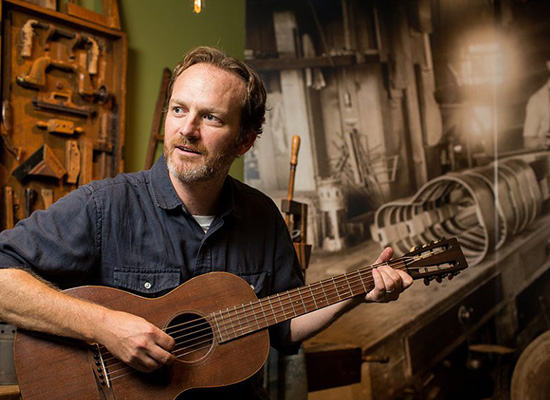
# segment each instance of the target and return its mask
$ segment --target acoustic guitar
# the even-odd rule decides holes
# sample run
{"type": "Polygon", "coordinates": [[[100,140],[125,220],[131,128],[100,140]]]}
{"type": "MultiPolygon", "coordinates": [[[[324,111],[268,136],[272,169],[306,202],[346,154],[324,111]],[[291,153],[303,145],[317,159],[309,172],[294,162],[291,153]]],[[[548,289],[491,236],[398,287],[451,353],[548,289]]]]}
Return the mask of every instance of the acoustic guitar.
{"type": "MultiPolygon", "coordinates": [[[[195,277],[162,297],[155,299],[148,299],[113,288],[86,286],[66,290],[73,296],[101,304],[107,307],[141,316],[164,330],[175,339],[176,345],[173,351],[176,361],[151,373],[141,373],[113,357],[106,348],[96,343],[89,343],[22,330],[17,331],[14,341],[15,368],[23,400],[40,399],[132,399],[173,399],[187,389],[225,386],[243,381],[258,371],[266,361],[270,349],[267,327],[368,292],[374,287],[372,271],[377,264],[258,300],[249,283],[234,275],[224,272],[214,272],[195,277]]],[[[415,279],[424,279],[426,283],[446,277],[451,278],[468,266],[456,237],[416,247],[402,257],[384,263],[408,273],[415,279]]]]}

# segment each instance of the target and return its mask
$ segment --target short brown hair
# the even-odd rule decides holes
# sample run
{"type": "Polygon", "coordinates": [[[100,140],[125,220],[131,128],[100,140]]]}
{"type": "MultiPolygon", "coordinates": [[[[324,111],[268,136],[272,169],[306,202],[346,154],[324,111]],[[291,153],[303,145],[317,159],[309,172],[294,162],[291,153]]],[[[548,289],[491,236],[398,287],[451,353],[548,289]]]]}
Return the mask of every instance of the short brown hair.
{"type": "Polygon", "coordinates": [[[228,72],[234,73],[243,79],[246,85],[246,92],[241,109],[241,131],[238,138],[243,141],[245,136],[250,130],[260,136],[263,131],[263,125],[265,121],[266,101],[266,91],[263,82],[257,73],[251,68],[241,61],[233,57],[227,55],[219,49],[205,46],[201,46],[189,51],[181,62],[177,64],[173,71],[168,88],[166,102],[168,103],[171,97],[175,81],[183,71],[195,64],[204,63],[212,65],[228,72]]]}

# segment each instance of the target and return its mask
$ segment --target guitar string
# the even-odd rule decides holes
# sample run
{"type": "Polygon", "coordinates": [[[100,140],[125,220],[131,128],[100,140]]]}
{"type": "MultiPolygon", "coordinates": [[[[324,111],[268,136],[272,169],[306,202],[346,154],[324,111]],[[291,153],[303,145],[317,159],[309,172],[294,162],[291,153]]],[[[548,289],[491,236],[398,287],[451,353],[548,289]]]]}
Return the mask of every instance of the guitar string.
{"type": "MultiPolygon", "coordinates": [[[[184,353],[177,356],[175,356],[181,358],[184,356],[192,353],[196,351],[201,351],[207,349],[211,347],[212,340],[212,336],[209,334],[208,340],[200,342],[196,342],[191,346],[181,348],[173,352],[176,353],[177,351],[186,350],[192,348],[189,352],[184,353]],[[197,347],[197,345],[204,344],[202,343],[207,343],[207,346],[197,347]]],[[[124,369],[132,370],[130,372],[119,376],[113,377],[110,379],[113,380],[118,379],[137,372],[128,366],[125,367],[125,368],[115,371],[118,372],[124,369]]],[[[350,284],[356,285],[357,283],[356,281],[350,284]]],[[[114,370],[110,375],[114,375],[114,370]]],[[[361,285],[364,286],[363,282],[361,282],[361,285]]],[[[310,298],[313,299],[314,295],[310,298]]],[[[314,304],[309,302],[308,299],[309,304],[314,304]]],[[[353,295],[353,290],[352,293],[353,295]]],[[[340,300],[340,295],[339,298],[340,300]]]]}
{"type": "MultiPolygon", "coordinates": [[[[172,331],[170,334],[172,335],[177,333],[181,333],[189,328],[195,329],[197,325],[204,324],[204,320],[199,318],[191,321],[187,321],[183,323],[173,325],[163,330],[167,331],[176,328],[180,327],[184,329],[172,331]]],[[[234,308],[232,309],[229,308],[225,310],[219,311],[220,315],[219,316],[223,322],[220,328],[220,332],[222,327],[227,331],[226,323],[227,317],[224,316],[224,314],[228,314],[234,312],[234,308]]],[[[254,309],[259,301],[255,301],[248,304],[243,304],[239,307],[250,307],[248,310],[245,308],[245,313],[251,312],[253,313],[257,313],[257,310],[254,309]]],[[[295,290],[290,291],[292,296],[301,298],[299,300],[303,299],[303,295],[295,292],[296,288],[295,290]]],[[[290,297],[290,303],[287,298],[282,302],[288,303],[287,305],[296,300],[290,297]]],[[[184,337],[185,335],[178,337],[174,337],[175,341],[184,337]]],[[[216,312],[213,316],[214,320],[219,317],[215,315],[219,312],[216,312]]],[[[281,308],[281,305],[277,305],[277,308],[281,308]]],[[[264,301],[270,297],[268,297],[263,299],[264,301]]],[[[284,295],[285,291],[281,294],[284,295]]],[[[363,269],[369,269],[367,267],[363,269]]],[[[332,295],[329,292],[328,295],[332,295]]],[[[209,327],[205,328],[209,330],[209,327]]],[[[110,359],[104,360],[109,361],[110,359]]]]}
{"type": "MultiPolygon", "coordinates": [[[[335,291],[338,297],[334,302],[342,301],[346,298],[350,298],[352,296],[348,296],[343,299],[342,298],[336,286],[335,280],[345,281],[350,289],[350,293],[353,297],[355,294],[351,285],[357,285],[356,290],[357,288],[361,294],[373,288],[370,285],[373,281],[372,275],[366,277],[369,289],[366,289],[364,280],[361,275],[370,270],[381,265],[385,265],[389,264],[386,262],[377,264],[337,277],[333,279],[335,291]],[[353,280],[348,279],[352,276],[353,280]],[[364,290],[360,290],[362,286],[364,290]]],[[[184,351],[183,354],[176,355],[177,359],[197,351],[201,351],[207,348],[211,347],[212,339],[215,337],[214,332],[210,330],[210,326],[208,321],[201,320],[200,324],[205,325],[208,331],[207,335],[200,336],[196,337],[196,332],[194,332],[193,343],[191,346],[183,346],[173,352],[175,354],[179,351],[184,351]],[[207,340],[199,342],[196,341],[207,336],[207,340]],[[205,343],[209,344],[206,346],[198,347],[196,346],[200,345],[205,343]],[[184,352],[188,349],[193,349],[188,352],[184,352]]],[[[243,318],[238,316],[238,312],[235,312],[235,308],[229,308],[224,311],[220,311],[220,315],[222,315],[222,321],[227,333],[227,325],[233,325],[235,317],[239,322],[241,326],[242,333],[237,336],[235,327],[233,327],[236,336],[232,338],[226,339],[226,341],[245,334],[240,321],[243,318]],[[227,317],[223,317],[223,313],[231,315],[234,311],[235,315],[228,320],[227,317]]],[[[314,309],[312,311],[319,308],[315,300],[315,296],[313,293],[313,289],[310,289],[310,293],[305,298],[297,289],[290,291],[292,296],[297,292],[304,307],[304,313],[310,312],[308,310],[308,306],[314,305],[314,309]],[[314,303],[310,303],[312,299],[314,303]]],[[[328,294],[322,284],[324,282],[330,281],[331,279],[319,282],[318,282],[308,286],[307,288],[311,288],[317,284],[320,288],[328,301],[328,296],[332,296],[334,294],[328,294]]],[[[270,324],[265,315],[265,311],[260,304],[261,311],[269,327],[272,323],[277,323],[277,313],[273,307],[272,308],[274,321],[270,324]]],[[[393,264],[402,263],[404,264],[400,266],[394,265],[394,269],[401,269],[406,267],[405,258],[395,260],[389,262],[393,264]]],[[[280,298],[276,299],[282,304],[275,307],[281,307],[284,319],[288,319],[284,311],[284,307],[280,298]]],[[[259,327],[257,328],[248,327],[249,331],[245,333],[250,333],[256,330],[265,328],[259,327]]],[[[270,296],[261,300],[269,300],[268,303],[273,300],[277,296],[270,296]]],[[[252,303],[253,307],[260,302],[252,303]]],[[[117,370],[110,373],[113,374],[121,370],[117,370]]],[[[194,320],[184,324],[194,323],[194,320]]],[[[182,336],[174,339],[180,339],[186,335],[182,336]]],[[[116,379],[125,375],[112,378],[116,379]]],[[[302,290],[305,288],[297,288],[302,290]]],[[[220,338],[222,339],[220,330],[220,338]]],[[[423,258],[421,256],[416,257],[423,258]]],[[[412,258],[407,259],[412,260],[412,258]]],[[[168,328],[173,328],[173,326],[168,328]]]]}
{"type": "MultiPolygon", "coordinates": [[[[196,342],[190,346],[184,342],[178,342],[178,347],[172,352],[178,359],[198,351],[202,351],[211,347],[212,342],[210,330],[208,327],[208,335],[202,335],[198,337],[194,337],[195,340],[199,339],[203,339],[208,336],[208,339],[201,342],[196,342]]],[[[108,375],[111,381],[118,379],[133,373],[135,371],[126,364],[121,361],[115,363],[108,366],[109,370],[108,375]],[[124,371],[130,371],[121,375],[117,375],[118,373],[124,371]],[[113,369],[114,367],[118,367],[122,367],[117,369],[113,369]]],[[[310,294],[311,299],[308,299],[302,296],[302,299],[309,304],[314,304],[311,302],[312,296],[310,294]]],[[[114,358],[113,356],[109,359],[104,360],[105,363],[114,358]]],[[[181,339],[181,337],[174,337],[175,340],[181,339]]],[[[224,324],[228,324],[224,320],[224,324]]]]}
{"type": "MultiPolygon", "coordinates": [[[[361,269],[332,279],[335,291],[338,297],[335,301],[336,302],[343,300],[336,286],[335,280],[346,281],[346,283],[350,288],[350,295],[355,295],[351,285],[357,285],[358,292],[364,293],[368,290],[373,289],[370,285],[373,281],[372,275],[367,277],[366,278],[369,289],[366,288],[365,281],[361,275],[381,265],[388,265],[388,261],[367,267],[361,269]],[[357,277],[359,279],[360,287],[357,281],[357,277]],[[352,276],[353,280],[348,279],[352,276]],[[362,285],[363,290],[360,289],[362,285]]],[[[183,346],[173,352],[175,354],[178,352],[185,351],[182,354],[176,355],[176,358],[185,356],[194,352],[203,350],[211,347],[212,340],[215,336],[213,331],[210,331],[209,321],[201,321],[200,323],[204,325],[207,324],[208,333],[209,334],[193,338],[194,342],[191,346],[183,346]],[[209,338],[205,341],[197,342],[197,340],[205,337],[209,338]],[[206,346],[198,347],[196,346],[200,345],[205,343],[209,344],[206,346]],[[192,349],[191,351],[185,352],[188,349],[192,349]]],[[[326,292],[326,288],[323,287],[323,282],[331,281],[331,279],[319,282],[318,282],[308,286],[307,288],[310,288],[311,293],[304,298],[303,294],[298,290],[289,291],[289,295],[295,295],[297,292],[304,307],[304,312],[308,313],[308,305],[314,305],[316,310],[318,308],[313,291],[313,286],[317,284],[323,292],[326,298],[333,295],[326,292]],[[310,303],[312,299],[314,303],[310,303]]],[[[240,335],[244,335],[244,331],[240,322],[242,318],[237,315],[240,311],[235,313],[235,308],[229,308],[224,311],[220,311],[220,315],[222,316],[222,321],[227,333],[227,327],[226,325],[234,323],[234,319],[236,318],[240,325],[242,331],[240,335]],[[230,315],[233,311],[235,316],[231,317],[229,321],[222,315],[225,313],[230,315]]],[[[389,263],[395,264],[398,262],[404,264],[401,266],[394,265],[394,269],[401,269],[406,267],[405,261],[405,257],[400,259],[391,261],[389,263]]],[[[280,304],[281,310],[283,313],[284,320],[288,319],[285,312],[280,297],[276,297],[280,304]]],[[[272,307],[274,319],[273,323],[277,323],[277,313],[272,307]]],[[[249,325],[248,329],[251,329],[246,333],[250,333],[261,328],[253,328],[249,325]]],[[[264,300],[268,299],[268,302],[273,301],[276,295],[262,299],[264,300]]],[[[265,311],[260,304],[261,311],[264,315],[266,322],[270,325],[265,316],[265,311]]],[[[124,364],[126,367],[122,369],[131,369],[131,373],[136,372],[132,368],[124,364]]],[[[114,379],[121,378],[129,374],[125,374],[120,376],[111,378],[114,379]]],[[[190,324],[197,321],[189,321],[180,325],[190,324]]],[[[109,373],[112,375],[116,372],[123,370],[121,369],[109,373]]],[[[252,308],[260,302],[252,303],[252,308]]],[[[410,256],[407,260],[413,260],[410,256]]],[[[170,328],[176,327],[176,325],[169,327],[170,328]]],[[[180,339],[186,335],[183,336],[175,339],[180,339]]],[[[420,258],[425,258],[421,256],[416,256],[420,258]]],[[[235,334],[237,329],[233,328],[235,332],[235,334]]],[[[297,288],[301,290],[305,288],[297,288]]],[[[232,338],[226,340],[231,340],[232,338]]],[[[285,301],[289,304],[292,304],[285,301]]],[[[245,313],[246,315],[246,308],[245,313]]]]}
{"type": "MultiPolygon", "coordinates": [[[[178,341],[186,336],[193,335],[193,344],[190,346],[184,346],[174,352],[175,355],[178,351],[184,351],[183,354],[176,355],[176,357],[182,357],[196,351],[202,351],[205,347],[197,347],[198,344],[209,343],[206,347],[210,347],[214,334],[210,329],[210,322],[207,317],[207,321],[200,319],[199,324],[206,327],[198,331],[194,330],[192,333],[173,338],[178,341]],[[208,334],[201,336],[197,336],[197,333],[206,330],[208,334]],[[207,341],[198,342],[196,340],[207,337],[207,341]],[[189,348],[193,348],[190,352],[184,352],[189,348]]],[[[365,288],[365,281],[360,275],[370,270],[381,265],[387,265],[388,261],[363,268],[343,276],[333,278],[334,289],[338,297],[337,299],[332,299],[336,302],[343,300],[336,286],[336,280],[345,281],[351,290],[350,293],[355,296],[354,291],[351,285],[357,285],[357,279],[359,279],[361,286],[355,288],[363,293],[371,289],[370,285],[372,276],[368,278],[367,284],[369,285],[369,289],[365,288]],[[353,280],[349,279],[353,274],[353,280]]],[[[244,317],[239,317],[240,309],[237,313],[234,309],[228,308],[226,311],[219,311],[222,319],[222,324],[227,334],[228,330],[227,326],[230,325],[235,333],[236,337],[252,332],[255,330],[262,329],[259,325],[256,316],[257,328],[253,328],[247,320],[244,329],[240,321],[244,317]],[[236,318],[239,322],[241,334],[237,334],[237,330],[233,325],[236,318]],[[224,313],[231,315],[229,319],[223,316],[224,313]],[[234,317],[230,314],[234,312],[234,317]]],[[[313,291],[318,289],[313,286],[318,285],[323,292],[325,298],[332,297],[333,293],[327,292],[326,288],[322,287],[322,282],[318,282],[309,286],[310,291],[305,298],[302,293],[292,291],[291,296],[295,296],[297,293],[304,307],[304,311],[309,313],[308,306],[315,305],[314,309],[318,308],[313,291]]],[[[274,319],[273,323],[277,323],[277,314],[282,312],[285,320],[288,319],[284,310],[283,301],[278,297],[277,299],[280,304],[275,307],[281,309],[277,311],[271,306],[274,319]]],[[[180,324],[181,326],[195,324],[189,327],[193,328],[197,325],[195,320],[180,324]]],[[[265,311],[260,304],[261,311],[269,326],[270,324],[265,315],[265,311]]],[[[391,261],[392,264],[404,262],[404,258],[391,261]]],[[[258,312],[254,310],[256,304],[252,303],[251,311],[258,312]]],[[[171,332],[171,334],[183,332],[182,330],[171,332]]],[[[273,300],[275,296],[270,299],[268,297],[262,300],[273,300]]],[[[173,325],[166,330],[172,329],[178,325],[173,325]]],[[[394,265],[394,268],[399,269],[403,267],[394,265]]],[[[117,364],[113,364],[111,367],[124,363],[120,362],[117,364]]],[[[285,300],[287,308],[290,303],[285,300]]],[[[112,375],[119,370],[114,370],[111,373],[112,375]]],[[[246,320],[251,317],[245,315],[246,320]]],[[[115,357],[104,360],[109,361],[115,357]]],[[[225,340],[235,339],[233,337],[225,340]]],[[[294,301],[290,296],[291,302],[294,301]]],[[[244,313],[248,312],[245,308],[244,313]]],[[[220,338],[222,339],[220,330],[220,338]]]]}
{"type": "MultiPolygon", "coordinates": [[[[197,331],[178,337],[174,337],[175,340],[180,340],[186,336],[193,335],[193,344],[190,345],[180,346],[175,350],[173,352],[177,358],[181,358],[194,352],[201,351],[211,346],[213,334],[207,321],[201,320],[199,323],[188,327],[192,328],[199,325],[207,326],[205,328],[198,331],[199,332],[206,330],[209,332],[206,335],[196,336],[197,331]],[[206,337],[208,339],[197,342],[198,339],[202,339],[206,337]],[[196,347],[203,344],[209,344],[201,347],[196,347]],[[191,350],[186,352],[189,348],[191,350]]],[[[345,275],[353,275],[353,281],[347,276],[342,276],[334,278],[334,280],[347,281],[346,284],[356,286],[356,288],[363,293],[365,292],[364,288],[365,284],[370,285],[373,281],[372,275],[366,278],[362,278],[358,272],[364,273],[373,268],[383,265],[387,265],[389,263],[380,263],[372,266],[363,268],[345,275]]],[[[301,293],[294,292],[292,295],[300,297],[300,303],[303,303],[304,311],[307,312],[308,306],[316,305],[313,293],[308,293],[306,297],[301,293]]],[[[227,325],[233,325],[236,316],[238,321],[240,318],[236,315],[227,320],[227,317],[223,317],[223,312],[230,315],[235,309],[229,309],[221,311],[223,324],[227,333],[227,325]]],[[[111,365],[110,368],[120,365],[124,365],[123,369],[109,371],[112,380],[120,378],[126,375],[114,376],[116,373],[125,369],[132,368],[121,362],[122,361],[111,365]]],[[[334,286],[333,294],[324,290],[324,295],[332,297],[336,294],[337,298],[332,299],[336,302],[343,300],[337,288],[334,286]]],[[[276,323],[277,317],[277,313],[282,312],[284,317],[284,307],[279,305],[275,308],[281,308],[281,310],[274,313],[274,323],[276,323]]],[[[190,321],[185,323],[179,324],[180,326],[189,325],[197,321],[190,321]]],[[[247,334],[259,328],[253,328],[249,325],[248,330],[247,334]]],[[[252,309],[257,308],[255,303],[250,303],[254,305],[251,310],[244,310],[248,312],[252,310],[257,313],[258,311],[252,309]]],[[[394,266],[394,268],[399,269],[403,268],[403,266],[394,266]]],[[[244,330],[241,326],[241,335],[243,335],[244,330]]],[[[348,293],[354,294],[354,290],[352,289],[348,293]]],[[[170,327],[166,330],[179,326],[175,325],[170,327]]],[[[114,357],[109,358],[104,361],[112,360],[114,357]]],[[[182,330],[172,332],[177,333],[182,332],[182,330]]],[[[262,307],[260,307],[263,314],[265,313],[262,307]]],[[[286,301],[287,306],[291,302],[286,301]]],[[[180,342],[179,345],[186,343],[184,342],[180,342]]],[[[270,298],[263,298],[264,301],[270,298]]],[[[318,285],[321,282],[317,282],[318,285]]]]}

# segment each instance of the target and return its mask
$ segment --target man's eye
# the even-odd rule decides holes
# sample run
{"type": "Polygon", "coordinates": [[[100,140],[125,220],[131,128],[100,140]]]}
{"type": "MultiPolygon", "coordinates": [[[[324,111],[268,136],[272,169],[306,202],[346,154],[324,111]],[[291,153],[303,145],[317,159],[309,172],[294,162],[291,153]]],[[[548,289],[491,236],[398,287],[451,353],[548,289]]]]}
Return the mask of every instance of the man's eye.
{"type": "Polygon", "coordinates": [[[216,122],[220,122],[219,118],[216,117],[210,114],[208,114],[204,116],[205,119],[209,121],[216,122]]]}

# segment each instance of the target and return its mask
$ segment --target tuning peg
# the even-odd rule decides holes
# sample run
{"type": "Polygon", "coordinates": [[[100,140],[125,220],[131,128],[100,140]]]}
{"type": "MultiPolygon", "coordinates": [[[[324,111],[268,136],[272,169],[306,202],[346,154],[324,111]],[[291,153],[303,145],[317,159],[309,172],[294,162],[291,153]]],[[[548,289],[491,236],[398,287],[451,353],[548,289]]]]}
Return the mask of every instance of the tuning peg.
{"type": "Polygon", "coordinates": [[[433,279],[430,277],[425,277],[423,281],[426,286],[429,286],[430,282],[433,279]]]}
{"type": "Polygon", "coordinates": [[[442,281],[443,276],[442,278],[442,276],[438,276],[434,278],[436,279],[435,280],[439,283],[443,282],[442,281]]]}
{"type": "Polygon", "coordinates": [[[452,273],[448,275],[448,280],[452,280],[455,274],[453,273],[452,273]]]}

